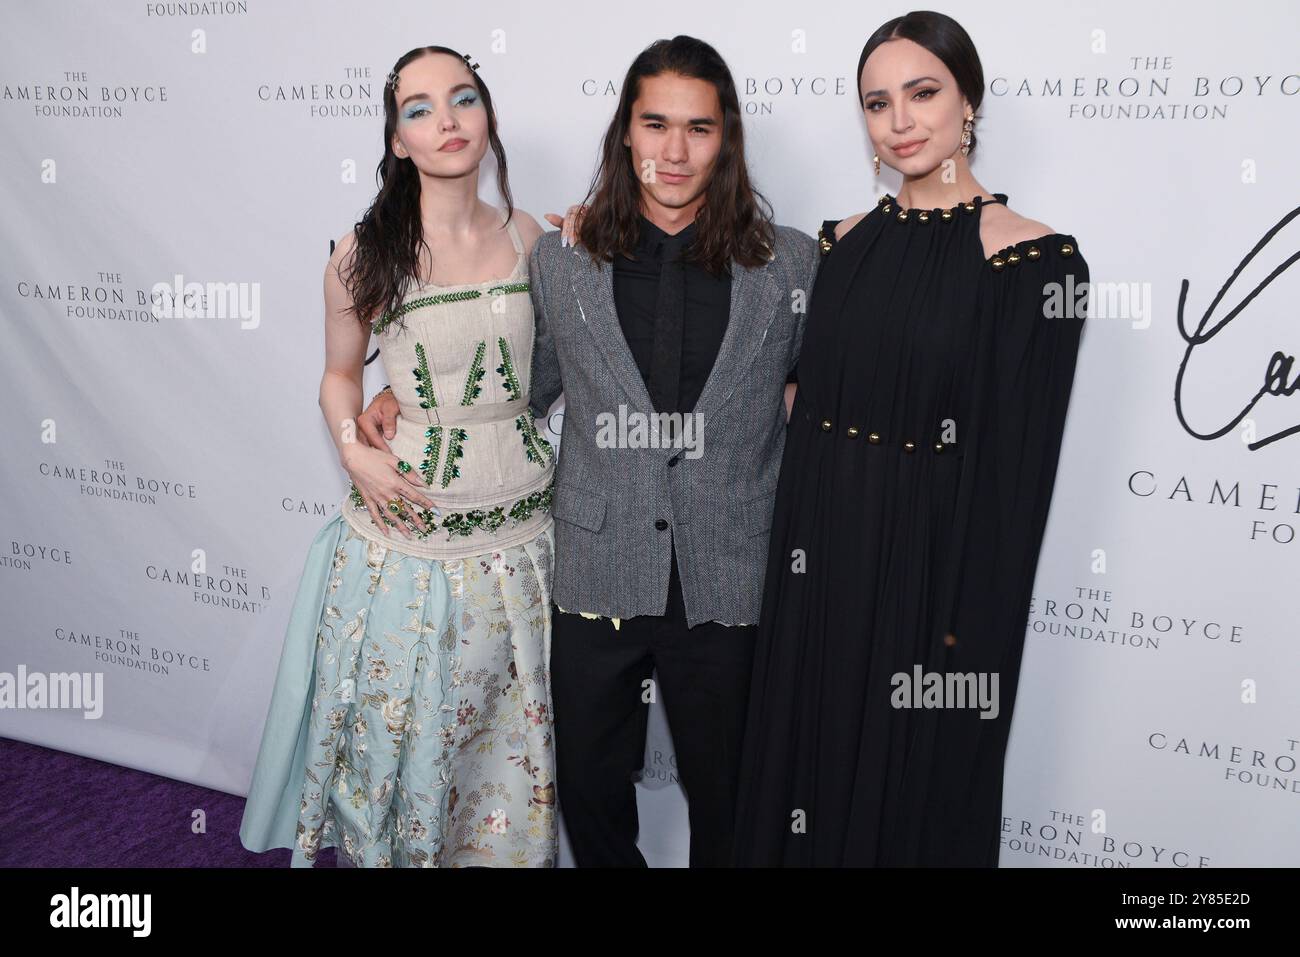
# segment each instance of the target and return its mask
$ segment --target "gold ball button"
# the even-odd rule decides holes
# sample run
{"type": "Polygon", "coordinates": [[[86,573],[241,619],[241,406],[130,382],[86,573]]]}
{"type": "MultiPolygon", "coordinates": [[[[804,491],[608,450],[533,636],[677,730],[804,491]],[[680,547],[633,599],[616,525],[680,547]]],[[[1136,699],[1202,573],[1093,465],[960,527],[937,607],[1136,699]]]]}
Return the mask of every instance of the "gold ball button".
{"type": "Polygon", "coordinates": [[[971,213],[975,212],[975,207],[973,203],[967,203],[963,205],[964,212],[971,213]]]}
{"type": "Polygon", "coordinates": [[[910,441],[905,441],[902,446],[905,452],[911,453],[915,451],[916,446],[914,442],[910,441]]]}
{"type": "Polygon", "coordinates": [[[994,271],[1001,271],[1005,265],[1005,261],[1000,257],[996,256],[989,260],[994,271]]]}
{"type": "Polygon", "coordinates": [[[887,214],[891,211],[892,207],[889,203],[883,206],[883,212],[887,214]]]}
{"type": "Polygon", "coordinates": [[[1041,256],[1041,250],[1035,246],[1030,246],[1026,251],[1026,256],[1029,260],[1034,261],[1038,260],[1041,256]]]}
{"type": "Polygon", "coordinates": [[[941,219],[944,221],[949,221],[953,218],[953,214],[950,209],[946,209],[941,211],[941,219]]]}
{"type": "Polygon", "coordinates": [[[856,426],[851,426],[847,428],[846,433],[849,438],[856,438],[859,434],[859,430],[856,426]]]}
{"type": "Polygon", "coordinates": [[[831,431],[833,426],[831,420],[827,419],[822,421],[821,426],[822,430],[827,432],[831,431]]]}
{"type": "Polygon", "coordinates": [[[921,223],[928,223],[930,216],[929,212],[925,211],[922,211],[918,213],[918,218],[921,223]]]}
{"type": "Polygon", "coordinates": [[[1071,244],[1067,243],[1060,246],[1060,254],[1066,257],[1071,256],[1074,252],[1074,248],[1071,244]]]}
{"type": "Polygon", "coordinates": [[[945,446],[943,442],[937,442],[934,446],[935,453],[940,453],[944,450],[945,446]]]}
{"type": "Polygon", "coordinates": [[[902,222],[906,222],[908,218],[908,214],[906,209],[900,209],[897,215],[898,221],[902,222]]]}
{"type": "Polygon", "coordinates": [[[1019,252],[1013,251],[1007,258],[1007,263],[1013,266],[1019,264],[1022,258],[1019,252]]]}
{"type": "Polygon", "coordinates": [[[871,444],[878,444],[881,442],[881,438],[880,433],[872,432],[868,434],[868,442],[871,444]]]}

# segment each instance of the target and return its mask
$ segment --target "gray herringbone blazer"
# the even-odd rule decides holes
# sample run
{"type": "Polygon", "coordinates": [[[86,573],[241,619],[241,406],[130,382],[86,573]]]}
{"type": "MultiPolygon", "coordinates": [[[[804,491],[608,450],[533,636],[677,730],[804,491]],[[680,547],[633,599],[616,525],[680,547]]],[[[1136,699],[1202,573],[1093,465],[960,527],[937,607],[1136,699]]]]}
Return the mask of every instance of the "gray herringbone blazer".
{"type": "Polygon", "coordinates": [[[556,547],[553,599],[563,609],[621,618],[665,613],[670,571],[670,539],[675,542],[688,622],[758,623],[771,518],[785,435],[784,385],[798,357],[818,258],[815,240],[795,228],[777,226],[774,260],[754,270],[733,264],[729,322],[715,364],[694,410],[699,416],[698,448],[689,451],[666,440],[629,441],[610,448],[611,424],[654,414],[653,404],[625,338],[615,308],[611,265],[596,266],[583,247],[562,248],[558,231],[539,238],[530,256],[530,279],[536,326],[530,381],[531,410],[540,418],[563,391],[565,408],[553,503],[556,547]]]}

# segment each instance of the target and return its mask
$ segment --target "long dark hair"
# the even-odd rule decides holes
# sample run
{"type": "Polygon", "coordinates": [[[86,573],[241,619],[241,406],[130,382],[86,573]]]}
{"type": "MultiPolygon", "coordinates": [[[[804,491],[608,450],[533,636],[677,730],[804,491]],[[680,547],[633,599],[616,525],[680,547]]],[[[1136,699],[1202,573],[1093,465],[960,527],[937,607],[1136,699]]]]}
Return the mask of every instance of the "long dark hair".
{"type": "MultiPolygon", "coordinates": [[[[944,14],[931,11],[913,11],[885,23],[874,32],[864,46],[859,59],[855,80],[860,91],[861,76],[866,61],[871,53],[884,42],[897,38],[911,40],[924,48],[938,58],[953,75],[961,92],[969,102],[976,119],[985,93],[985,82],[980,59],[970,36],[956,20],[944,14]]],[[[976,148],[976,136],[972,130],[967,157],[973,156],[976,148]]]]}
{"type": "Polygon", "coordinates": [[[636,244],[641,203],[640,181],[624,140],[630,128],[632,107],[639,94],[641,79],[670,73],[713,83],[723,111],[722,144],[697,218],[698,234],[682,255],[716,275],[727,273],[733,260],[750,269],[767,262],[774,244],[771,207],[752,186],[745,163],[742,118],[734,81],[723,59],[712,46],[695,38],[681,35],[655,41],[635,58],[624,80],[617,109],[604,137],[600,160],[585,200],[590,205],[582,221],[579,238],[595,262],[611,262],[618,254],[631,255],[636,244]]]}
{"type": "MultiPolygon", "coordinates": [[[[420,177],[412,159],[398,157],[391,148],[398,119],[397,92],[386,82],[383,98],[385,116],[383,157],[375,170],[379,191],[359,222],[355,223],[355,251],[346,275],[341,277],[352,298],[352,313],[367,327],[384,312],[397,312],[409,282],[418,278],[419,252],[425,244],[420,213],[420,177]]],[[[509,186],[506,155],[498,134],[496,118],[489,89],[475,68],[468,70],[486,108],[489,142],[497,161],[497,186],[507,208],[507,223],[513,214],[513,202],[509,186]]],[[[464,56],[451,48],[436,45],[415,48],[400,57],[391,71],[395,74],[418,57],[436,53],[449,54],[465,64],[464,56]]]]}

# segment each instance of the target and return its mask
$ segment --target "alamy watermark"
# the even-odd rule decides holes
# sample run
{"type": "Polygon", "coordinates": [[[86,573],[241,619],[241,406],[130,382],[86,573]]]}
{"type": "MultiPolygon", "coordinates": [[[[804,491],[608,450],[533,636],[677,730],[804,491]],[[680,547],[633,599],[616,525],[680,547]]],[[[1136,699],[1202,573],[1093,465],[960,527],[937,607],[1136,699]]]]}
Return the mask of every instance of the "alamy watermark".
{"type": "Polygon", "coordinates": [[[923,672],[921,664],[915,664],[911,673],[897,672],[891,678],[891,705],[897,709],[951,709],[979,708],[981,719],[995,719],[999,712],[999,677],[997,672],[923,672]]]}
{"type": "Polygon", "coordinates": [[[156,318],[239,318],[241,329],[252,329],[260,326],[260,282],[186,282],[181,274],[175,274],[172,283],[160,282],[154,284],[150,290],[151,314],[156,318]]]}
{"type": "Polygon", "coordinates": [[[1150,326],[1154,309],[1150,282],[1075,282],[1073,274],[1067,274],[1064,283],[1048,282],[1043,285],[1043,315],[1047,318],[1085,318],[1092,320],[1113,319],[1130,320],[1133,329],[1145,329],[1150,326]]]}
{"type": "Polygon", "coordinates": [[[0,671],[0,709],[61,709],[82,710],[84,719],[99,719],[103,712],[103,673],[58,673],[28,672],[25,665],[18,665],[17,674],[0,671]]]}
{"type": "Polygon", "coordinates": [[[596,416],[597,431],[596,443],[599,448],[683,448],[687,459],[697,459],[703,455],[703,413],[629,412],[626,404],[620,404],[617,413],[603,412],[596,416]]]}

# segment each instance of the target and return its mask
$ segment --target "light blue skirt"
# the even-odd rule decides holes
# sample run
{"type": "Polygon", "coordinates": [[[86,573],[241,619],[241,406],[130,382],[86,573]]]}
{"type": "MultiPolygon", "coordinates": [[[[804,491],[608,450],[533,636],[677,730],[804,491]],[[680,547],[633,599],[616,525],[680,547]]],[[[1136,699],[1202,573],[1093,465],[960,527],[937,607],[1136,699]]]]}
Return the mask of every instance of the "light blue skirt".
{"type": "Polygon", "coordinates": [[[323,526],[311,545],[291,613],[262,741],[240,830],[242,845],[258,853],[274,847],[292,848],[292,867],[312,866],[321,847],[336,847],[357,866],[554,866],[557,836],[549,665],[553,532],[550,524],[525,544],[459,560],[425,559],[363,538],[338,514],[323,526]]]}

